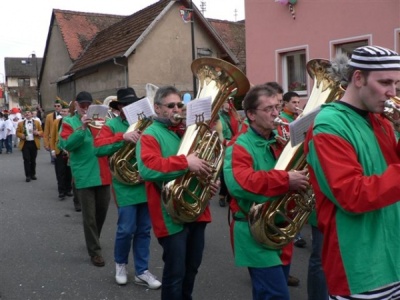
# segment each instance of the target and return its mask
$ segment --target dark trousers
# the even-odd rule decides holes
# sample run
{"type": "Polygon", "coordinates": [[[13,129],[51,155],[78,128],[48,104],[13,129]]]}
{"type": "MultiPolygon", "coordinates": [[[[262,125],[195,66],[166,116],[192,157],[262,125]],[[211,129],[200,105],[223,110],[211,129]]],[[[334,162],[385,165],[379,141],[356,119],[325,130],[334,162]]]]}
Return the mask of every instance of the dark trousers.
{"type": "Polygon", "coordinates": [[[4,148],[5,146],[5,139],[0,139],[0,153],[2,153],[3,146],[4,148]]]}
{"type": "Polygon", "coordinates": [[[9,135],[5,138],[5,143],[6,153],[12,153],[12,136],[11,134],[9,135]]]}
{"type": "Polygon", "coordinates": [[[72,178],[70,166],[68,166],[68,158],[65,154],[61,153],[55,156],[55,170],[59,194],[66,194],[67,192],[71,192],[72,188],[72,178]]]}
{"type": "Polygon", "coordinates": [[[323,235],[321,231],[315,226],[311,226],[312,232],[312,250],[309,261],[307,282],[308,300],[328,300],[328,293],[326,281],[324,272],[322,268],[322,255],[323,235]]]}
{"type": "Polygon", "coordinates": [[[25,176],[28,177],[35,176],[36,174],[36,165],[37,149],[36,145],[34,141],[25,141],[24,145],[22,149],[22,152],[24,163],[25,176]]]}
{"type": "Polygon", "coordinates": [[[228,196],[227,200],[229,201],[230,199],[229,194],[225,181],[223,173],[223,170],[221,170],[220,175],[220,188],[219,195],[220,197],[225,196],[223,197],[228,196]]]}
{"type": "Polygon", "coordinates": [[[204,245],[204,241],[206,222],[194,222],[185,224],[183,231],[166,237],[159,238],[158,241],[163,249],[163,253],[162,258],[164,262],[161,297],[162,300],[191,300],[196,276],[202,260],[204,245]]]}
{"type": "Polygon", "coordinates": [[[105,186],[100,186],[78,189],[76,189],[78,198],[81,204],[83,221],[85,240],[87,249],[89,256],[102,256],[101,248],[99,239],[104,222],[106,218],[108,208],[110,199],[110,185],[103,185],[105,186]]]}

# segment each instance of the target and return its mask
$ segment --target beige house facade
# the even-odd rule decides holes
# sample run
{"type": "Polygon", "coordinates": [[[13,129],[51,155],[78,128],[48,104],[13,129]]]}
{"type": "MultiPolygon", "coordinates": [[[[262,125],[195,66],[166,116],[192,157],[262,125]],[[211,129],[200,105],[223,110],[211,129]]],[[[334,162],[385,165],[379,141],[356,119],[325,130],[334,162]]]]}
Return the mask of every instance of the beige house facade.
{"type": "MultiPolygon", "coordinates": [[[[133,87],[139,96],[144,96],[146,83],[151,83],[157,86],[172,85],[178,88],[182,93],[188,92],[193,95],[194,87],[191,65],[193,58],[208,56],[220,58],[236,65],[239,61],[215,30],[194,6],[193,15],[194,23],[186,22],[181,14],[182,10],[188,11],[190,1],[168,1],[162,0],[130,16],[109,16],[113,18],[103,29],[98,23],[93,31],[98,31],[92,36],[73,27],[69,22],[74,16],[81,17],[80,22],[93,19],[93,14],[63,11],[53,11],[52,23],[48,37],[40,83],[42,95],[42,102],[46,110],[51,110],[54,99],[58,96],[66,101],[73,100],[76,94],[84,90],[90,92],[94,98],[102,101],[109,96],[114,95],[118,89],[128,86],[133,87]],[[73,36],[73,32],[78,35],[68,41],[65,36],[73,36]],[[86,38],[86,42],[82,44],[79,34],[86,38]]],[[[107,15],[95,15],[106,18],[107,15]]]]}

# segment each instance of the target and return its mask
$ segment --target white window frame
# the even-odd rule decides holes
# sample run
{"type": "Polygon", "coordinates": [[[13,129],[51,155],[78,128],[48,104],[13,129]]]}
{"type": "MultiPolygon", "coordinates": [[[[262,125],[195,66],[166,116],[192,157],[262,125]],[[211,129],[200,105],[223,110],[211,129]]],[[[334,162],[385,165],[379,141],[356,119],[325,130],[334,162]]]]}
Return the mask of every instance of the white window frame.
{"type": "Polygon", "coordinates": [[[288,65],[288,57],[295,56],[295,65],[298,64],[300,68],[297,72],[301,72],[304,74],[298,74],[296,81],[301,83],[303,86],[303,88],[293,90],[301,96],[307,96],[308,76],[306,68],[307,60],[307,53],[306,49],[299,49],[288,52],[280,53],[281,57],[282,73],[282,86],[285,91],[291,91],[290,86],[291,82],[289,82],[288,65]],[[303,67],[300,65],[302,64],[300,55],[304,55],[303,67]]]}

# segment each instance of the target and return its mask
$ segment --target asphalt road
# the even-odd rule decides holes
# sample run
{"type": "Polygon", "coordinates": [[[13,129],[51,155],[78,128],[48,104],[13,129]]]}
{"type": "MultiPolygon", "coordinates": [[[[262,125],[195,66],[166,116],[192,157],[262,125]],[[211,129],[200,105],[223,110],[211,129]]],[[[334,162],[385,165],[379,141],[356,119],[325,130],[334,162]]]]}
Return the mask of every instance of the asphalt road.
{"type": "MultiPolygon", "coordinates": [[[[21,152],[14,148],[14,154],[0,154],[0,300],[54,300],[58,299],[67,300],[83,300],[128,299],[151,300],[160,298],[160,291],[150,290],[133,283],[133,266],[129,268],[129,283],[125,286],[118,286],[114,280],[113,248],[117,217],[115,204],[111,203],[101,239],[106,266],[101,269],[92,265],[86,251],[84,240],[81,213],[74,211],[71,197],[63,201],[58,200],[54,167],[50,162],[49,153],[43,150],[39,151],[37,162],[37,181],[25,182],[21,152]]],[[[206,232],[206,245],[202,264],[196,282],[193,299],[236,300],[251,299],[251,286],[247,269],[235,267],[229,241],[229,235],[227,219],[227,208],[220,208],[217,201],[211,201],[213,222],[208,225],[206,232]]],[[[307,244],[306,248],[301,249],[295,248],[291,274],[301,279],[300,287],[290,287],[291,300],[306,300],[306,282],[308,258],[310,254],[310,230],[307,225],[302,232],[307,244]]],[[[163,264],[161,258],[162,250],[153,236],[151,246],[150,271],[161,279],[163,264]]]]}

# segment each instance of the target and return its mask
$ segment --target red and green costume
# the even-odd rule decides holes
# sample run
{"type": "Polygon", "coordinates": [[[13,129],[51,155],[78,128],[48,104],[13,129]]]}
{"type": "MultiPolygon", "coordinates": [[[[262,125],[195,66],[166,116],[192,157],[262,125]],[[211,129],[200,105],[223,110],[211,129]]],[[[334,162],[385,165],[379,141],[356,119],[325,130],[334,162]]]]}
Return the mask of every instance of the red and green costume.
{"type": "Polygon", "coordinates": [[[323,266],[326,276],[329,293],[333,295],[351,295],[373,290],[388,284],[400,281],[400,241],[399,237],[400,219],[400,186],[399,182],[400,166],[400,144],[397,144],[391,124],[380,115],[364,112],[364,114],[342,103],[324,104],[305,140],[305,150],[310,171],[310,178],[315,192],[318,226],[324,235],[323,256],[323,266]]]}
{"type": "Polygon", "coordinates": [[[98,130],[91,127],[82,130],[82,123],[78,114],[72,116],[63,118],[62,126],[60,130],[60,136],[58,144],[59,148],[64,149],[69,152],[70,158],[70,165],[75,184],[77,189],[106,185],[111,185],[111,174],[109,168],[107,157],[97,157],[94,145],[93,137],[97,135],[98,130]]]}
{"type": "MultiPolygon", "coordinates": [[[[152,124],[143,133],[136,147],[136,156],[138,159],[138,165],[139,173],[145,181],[149,210],[155,235],[158,238],[174,234],[183,230],[184,225],[175,223],[164,207],[161,200],[161,189],[164,184],[179,177],[188,172],[188,163],[185,155],[176,155],[180,145],[181,137],[176,133],[169,129],[167,125],[154,119],[152,124]]],[[[211,216],[208,207],[203,214],[197,221],[200,222],[211,222],[211,216]]]]}
{"type": "MultiPolygon", "coordinates": [[[[224,164],[224,175],[226,183],[230,193],[234,199],[234,204],[238,205],[235,214],[236,221],[233,222],[233,245],[236,265],[240,266],[260,268],[268,267],[290,263],[290,256],[282,258],[282,250],[274,250],[268,249],[254,240],[251,234],[247,220],[247,215],[253,203],[264,203],[268,201],[273,201],[278,199],[288,192],[289,186],[289,177],[287,171],[274,170],[276,159],[282,149],[277,144],[275,138],[268,140],[258,134],[250,127],[247,131],[239,135],[235,143],[231,146],[227,148],[224,164]]],[[[288,245],[291,249],[292,244],[288,245]]]]}
{"type": "MultiPolygon", "coordinates": [[[[123,140],[123,135],[129,127],[129,123],[125,120],[122,120],[120,116],[115,118],[109,119],[100,131],[95,140],[95,146],[97,149],[97,156],[106,156],[108,157],[112,155],[128,143],[123,140]]],[[[118,207],[133,205],[147,202],[145,187],[144,183],[135,185],[129,185],[118,180],[113,175],[112,182],[112,192],[117,203],[118,207]]],[[[136,163],[136,155],[128,162],[132,165],[136,163]]]]}

